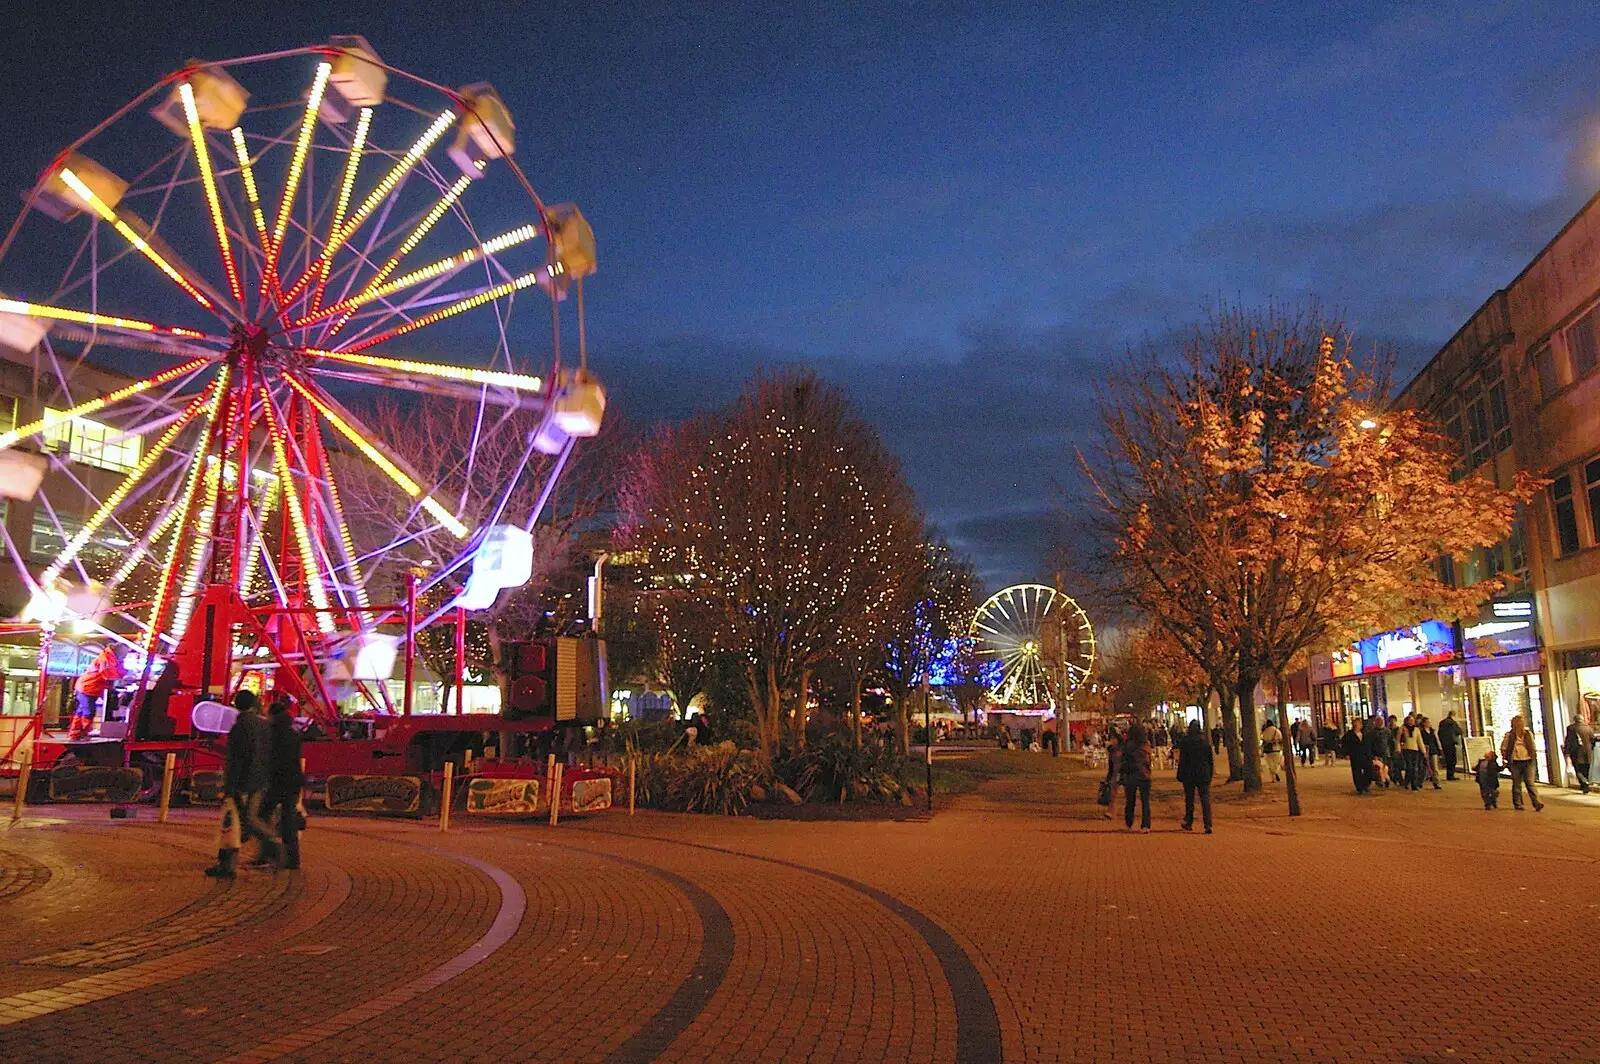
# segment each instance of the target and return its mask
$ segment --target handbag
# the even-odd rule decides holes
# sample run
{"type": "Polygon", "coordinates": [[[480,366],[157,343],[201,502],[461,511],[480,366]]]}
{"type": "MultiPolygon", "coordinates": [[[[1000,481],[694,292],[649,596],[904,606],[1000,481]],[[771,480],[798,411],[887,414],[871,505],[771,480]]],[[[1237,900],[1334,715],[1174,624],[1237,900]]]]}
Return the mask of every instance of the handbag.
{"type": "Polygon", "coordinates": [[[1104,806],[1109,806],[1111,801],[1111,784],[1109,780],[1100,781],[1097,797],[1097,804],[1104,806]]]}

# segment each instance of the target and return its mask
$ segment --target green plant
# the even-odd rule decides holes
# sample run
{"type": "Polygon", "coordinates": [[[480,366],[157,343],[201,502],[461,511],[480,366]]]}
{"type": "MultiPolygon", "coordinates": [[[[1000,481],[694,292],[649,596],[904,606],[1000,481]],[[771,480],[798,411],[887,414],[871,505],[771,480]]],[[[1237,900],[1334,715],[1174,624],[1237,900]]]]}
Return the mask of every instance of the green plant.
{"type": "Polygon", "coordinates": [[[780,762],[777,768],[778,776],[803,796],[813,800],[841,801],[847,797],[892,799],[898,797],[900,789],[895,777],[901,760],[887,744],[873,740],[864,741],[859,748],[849,736],[835,734],[780,762]]]}
{"type": "Polygon", "coordinates": [[[731,742],[725,741],[715,746],[692,748],[676,760],[680,774],[671,787],[673,804],[684,811],[736,815],[749,805],[751,790],[760,780],[761,775],[755,754],[739,749],[731,742]]]}

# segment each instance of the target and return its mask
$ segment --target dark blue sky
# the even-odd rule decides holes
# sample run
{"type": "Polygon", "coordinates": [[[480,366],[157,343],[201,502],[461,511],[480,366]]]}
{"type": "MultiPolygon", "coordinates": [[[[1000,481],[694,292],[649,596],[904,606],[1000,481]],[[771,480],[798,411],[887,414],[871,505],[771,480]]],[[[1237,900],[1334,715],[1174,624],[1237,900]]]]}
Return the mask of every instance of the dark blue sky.
{"type": "Polygon", "coordinates": [[[928,511],[991,583],[1045,576],[1046,551],[1064,495],[1078,488],[1072,448],[1091,433],[1093,383],[1130,343],[1194,319],[1211,300],[1322,297],[1415,369],[1489,294],[1512,277],[1600,183],[1600,24],[1593,3],[1017,4],[399,3],[147,5],[130,17],[116,5],[24,4],[0,46],[0,185],[21,188],[60,145],[187,56],[224,57],[363,32],[391,62],[450,84],[492,79],[518,117],[520,162],[549,200],[576,199],[597,230],[602,269],[589,291],[594,362],[631,418],[671,417],[727,399],[757,365],[808,362],[845,387],[900,455],[928,511]]]}

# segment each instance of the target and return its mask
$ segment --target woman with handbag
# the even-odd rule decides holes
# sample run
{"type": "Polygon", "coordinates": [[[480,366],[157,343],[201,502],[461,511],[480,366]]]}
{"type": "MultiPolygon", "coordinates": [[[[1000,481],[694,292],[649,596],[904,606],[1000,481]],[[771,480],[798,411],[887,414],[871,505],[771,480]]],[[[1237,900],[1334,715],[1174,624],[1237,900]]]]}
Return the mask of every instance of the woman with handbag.
{"type": "Polygon", "coordinates": [[[1143,726],[1135,722],[1130,727],[1121,747],[1119,762],[1120,781],[1125,791],[1124,820],[1128,830],[1133,830],[1135,799],[1140,801],[1142,810],[1140,830],[1145,834],[1151,831],[1150,803],[1152,747],[1143,726]]]}
{"type": "Polygon", "coordinates": [[[1118,727],[1114,723],[1107,744],[1107,774],[1101,785],[1103,800],[1100,804],[1106,807],[1104,814],[1105,819],[1112,819],[1120,777],[1120,768],[1122,748],[1122,736],[1118,727]]]}

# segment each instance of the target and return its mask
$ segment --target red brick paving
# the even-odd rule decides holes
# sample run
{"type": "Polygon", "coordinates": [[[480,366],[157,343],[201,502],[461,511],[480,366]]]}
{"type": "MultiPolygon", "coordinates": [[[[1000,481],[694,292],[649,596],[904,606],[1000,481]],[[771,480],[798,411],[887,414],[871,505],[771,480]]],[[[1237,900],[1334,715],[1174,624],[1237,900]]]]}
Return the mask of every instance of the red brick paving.
{"type": "Polygon", "coordinates": [[[1016,1061],[1568,1061],[1600,1059],[1589,1026],[1588,930],[1600,908],[1600,801],[1551,791],[1545,813],[1484,812],[1467,781],[1438,792],[1347,795],[1348,773],[1325,766],[1303,774],[1308,816],[1288,821],[1276,787],[1263,800],[1218,802],[1216,836],[1179,833],[1173,784],[1158,780],[1155,834],[1130,836],[1098,815],[1091,776],[1019,753],[1039,775],[999,779],[925,823],[781,823],[645,814],[542,824],[472,824],[442,835],[426,824],[323,820],[306,835],[306,870],[297,876],[248,873],[231,887],[202,880],[212,828],[204,819],[108,826],[75,809],[64,823],[0,832],[0,889],[0,922],[0,1059],[214,1060],[313,1028],[436,971],[483,940],[505,903],[494,876],[456,855],[493,865],[522,887],[528,909],[503,943],[470,968],[296,1053],[295,1059],[605,1060],[668,1033],[661,1060],[955,1060],[959,1037],[947,966],[896,904],[926,915],[971,959],[997,1016],[1004,1059],[1016,1061]],[[732,935],[726,952],[705,937],[708,914],[732,935]],[[679,988],[707,977],[716,988],[697,997],[679,988]]]}

